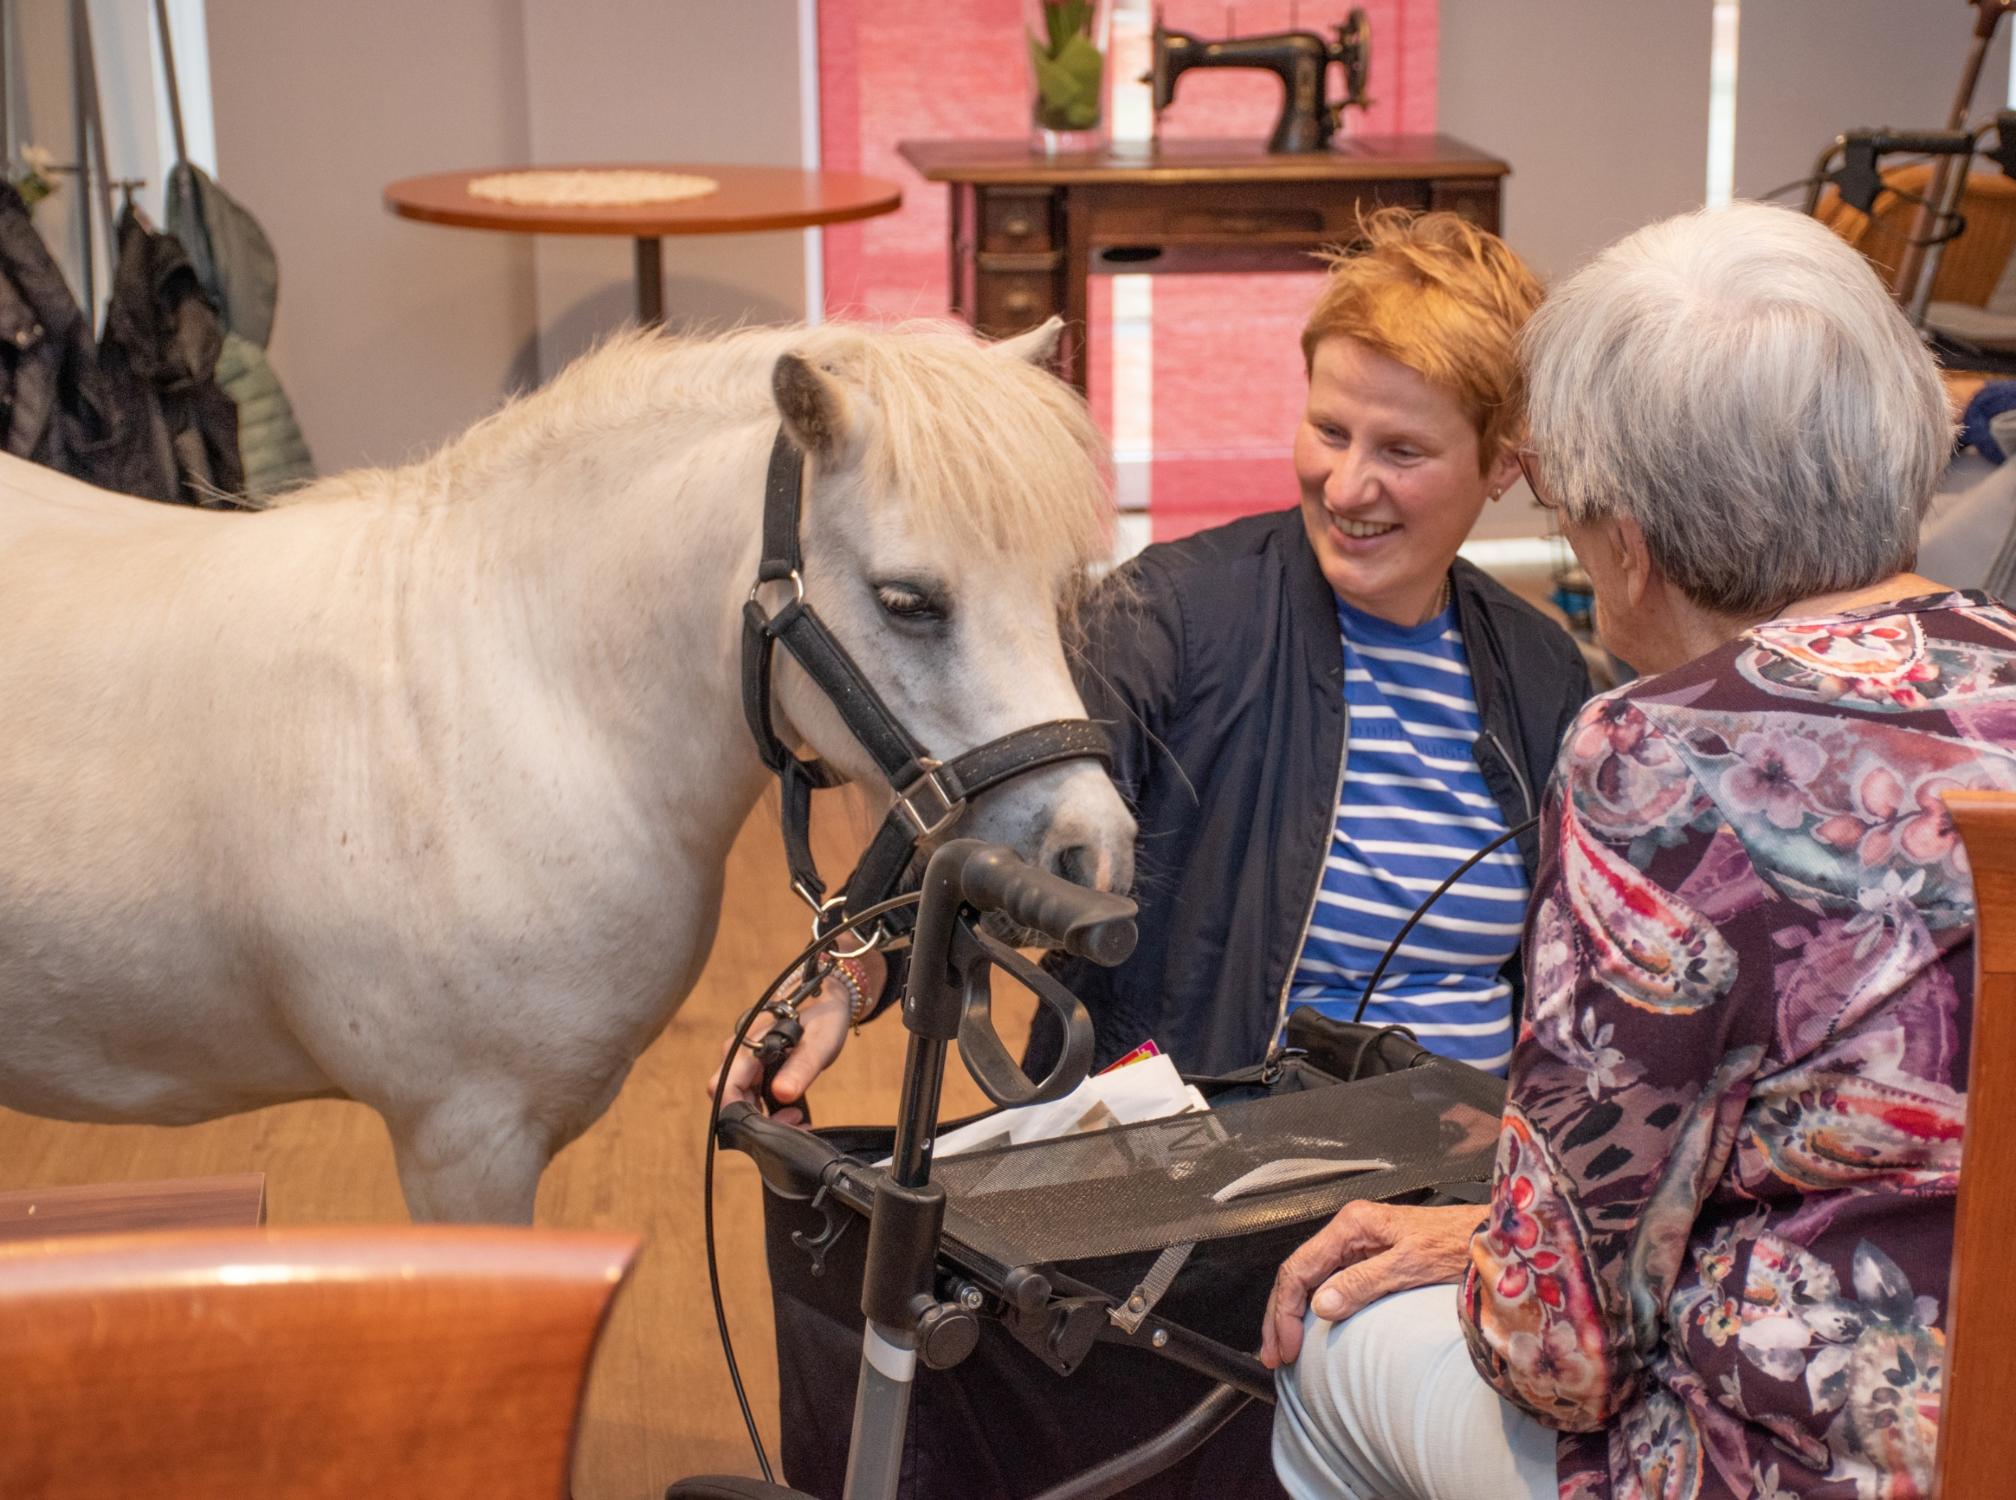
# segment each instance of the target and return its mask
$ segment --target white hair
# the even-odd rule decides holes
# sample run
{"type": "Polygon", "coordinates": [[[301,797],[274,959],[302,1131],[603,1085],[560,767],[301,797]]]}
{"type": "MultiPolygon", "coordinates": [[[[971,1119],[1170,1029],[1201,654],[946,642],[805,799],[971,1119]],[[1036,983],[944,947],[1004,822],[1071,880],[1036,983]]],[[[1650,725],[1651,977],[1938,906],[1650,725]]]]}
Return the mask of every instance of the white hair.
{"type": "Polygon", "coordinates": [[[1666,219],[1617,241],[1551,295],[1525,329],[1531,439],[1546,495],[1577,521],[1627,515],[1642,528],[1654,565],[1699,605],[1736,617],[1762,618],[1803,597],[1866,586],[1914,565],[1919,523],[1953,443],[1953,422],[1935,362],[1863,257],[1818,222],[1780,207],[1741,203],[1666,219]]]}

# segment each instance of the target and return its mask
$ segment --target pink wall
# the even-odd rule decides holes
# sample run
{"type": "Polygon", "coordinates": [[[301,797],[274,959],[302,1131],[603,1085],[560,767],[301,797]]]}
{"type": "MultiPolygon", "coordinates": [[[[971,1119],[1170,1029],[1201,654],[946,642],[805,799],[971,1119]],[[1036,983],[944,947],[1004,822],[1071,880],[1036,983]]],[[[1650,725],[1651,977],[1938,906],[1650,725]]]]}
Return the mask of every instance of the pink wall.
{"type": "MultiPolygon", "coordinates": [[[[902,212],[826,233],[827,310],[837,316],[943,316],[947,311],[946,190],[920,180],[895,152],[898,140],[919,137],[1020,137],[1028,119],[1020,0],[820,0],[821,149],[827,166],[888,176],[905,184],[902,212]]],[[[1318,277],[1275,275],[1156,278],[1153,291],[1153,519],[1157,536],[1178,534],[1232,515],[1292,503],[1295,493],[1286,455],[1304,396],[1298,334],[1318,277]]],[[[1433,132],[1436,118],[1437,0],[1362,0],[1372,30],[1371,110],[1349,116],[1346,130],[1366,134],[1433,132]]],[[[1188,75],[1159,128],[1169,137],[1265,138],[1279,107],[1273,81],[1244,70],[1188,75]]],[[[1235,7],[1239,32],[1332,27],[1350,10],[1350,0],[1244,0],[1235,7]]],[[[1211,37],[1225,33],[1227,7],[1219,0],[1163,0],[1167,24],[1211,37]]],[[[1096,331],[1090,383],[1095,413],[1110,413],[1110,361],[1096,331]]],[[[1104,327],[1110,303],[1104,278],[1093,278],[1094,330],[1104,327]]]]}

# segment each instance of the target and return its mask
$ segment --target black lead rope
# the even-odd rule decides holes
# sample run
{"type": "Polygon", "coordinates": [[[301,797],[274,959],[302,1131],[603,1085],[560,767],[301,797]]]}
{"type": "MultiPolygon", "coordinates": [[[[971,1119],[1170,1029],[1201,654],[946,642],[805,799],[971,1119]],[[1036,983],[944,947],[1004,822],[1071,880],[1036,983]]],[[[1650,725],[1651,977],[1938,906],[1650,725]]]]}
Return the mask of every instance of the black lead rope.
{"type": "Polygon", "coordinates": [[[1503,834],[1494,838],[1456,867],[1416,908],[1401,927],[1382,954],[1362,992],[1352,1019],[1354,1024],[1361,1022],[1370,999],[1388,966],[1404,940],[1430,908],[1454,883],[1487,856],[1522,833],[1536,826],[1540,818],[1536,815],[1509,829],[1503,834]]]}
{"type": "Polygon", "coordinates": [[[742,694],[744,711],[761,757],[779,779],[782,829],[793,888],[815,911],[815,932],[888,899],[903,885],[919,844],[928,844],[950,830],[970,799],[1016,776],[1063,762],[1090,758],[1111,766],[1111,753],[1103,729],[1085,719],[1047,721],[1008,733],[941,764],[897,720],[853,659],[805,599],[799,534],[804,474],[804,455],[780,425],[766,472],[762,557],[744,611],[742,694]],[[829,899],[809,842],[811,794],[841,781],[824,763],[794,755],[776,734],[770,705],[775,646],[780,642],[827,697],[893,789],[896,801],[837,901],[829,899]],[[791,596],[771,612],[760,597],[786,585],[791,596]]]}
{"type": "Polygon", "coordinates": [[[858,925],[877,920],[896,908],[914,906],[921,898],[915,893],[868,908],[851,918],[838,922],[801,951],[764,991],[758,1002],[742,1017],[718,1070],[708,1119],[703,1171],[703,1233],[710,1290],[717,1330],[732,1386],[764,1481],[773,1483],[773,1472],[739,1370],[733,1348],[721,1288],[714,1216],[714,1176],[721,1111],[729,1072],[742,1052],[749,1028],[758,1016],[767,1013],[771,1000],[815,959],[858,925]]]}

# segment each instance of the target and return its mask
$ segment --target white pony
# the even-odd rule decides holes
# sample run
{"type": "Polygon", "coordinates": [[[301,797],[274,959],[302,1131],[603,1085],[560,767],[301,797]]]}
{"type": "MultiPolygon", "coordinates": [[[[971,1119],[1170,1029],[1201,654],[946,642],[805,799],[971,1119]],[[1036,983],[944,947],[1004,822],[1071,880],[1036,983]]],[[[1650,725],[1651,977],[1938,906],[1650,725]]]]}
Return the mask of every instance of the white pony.
{"type": "MultiPolygon", "coordinates": [[[[1038,367],[1055,330],[989,349],[949,330],[825,326],[683,343],[650,334],[619,338],[418,465],[324,479],[261,515],[200,511],[116,497],[9,458],[0,464],[0,1105],[80,1121],[184,1123],[298,1098],[347,1095],[383,1114],[415,1217],[530,1222],[537,1179],[554,1153],[596,1119],[697,978],[716,929],[725,856],[766,777],[739,705],[738,630],[757,562],[766,459],[781,418],[811,460],[803,527],[806,593],[897,716],[941,760],[1031,722],[1084,716],[1060,643],[1060,605],[1106,542],[1098,440],[1075,396],[1038,367]]],[[[965,826],[1104,888],[1128,882],[1134,824],[1099,765],[1079,760],[1022,776],[979,800],[965,826]]],[[[779,731],[856,779],[875,766],[781,650],[773,698],[779,731]]]]}

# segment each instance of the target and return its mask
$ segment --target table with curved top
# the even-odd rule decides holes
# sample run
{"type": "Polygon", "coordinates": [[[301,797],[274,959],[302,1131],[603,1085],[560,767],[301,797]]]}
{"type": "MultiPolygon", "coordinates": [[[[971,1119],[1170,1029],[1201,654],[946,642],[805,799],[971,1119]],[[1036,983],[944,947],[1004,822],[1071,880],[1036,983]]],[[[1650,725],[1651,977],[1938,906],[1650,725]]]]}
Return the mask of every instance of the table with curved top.
{"type": "Polygon", "coordinates": [[[636,170],[673,172],[710,178],[719,185],[704,196],[656,203],[567,205],[517,204],[476,197],[469,192],[470,181],[483,176],[532,169],[507,167],[444,172],[398,180],[384,189],[385,205],[398,217],[451,226],[520,232],[626,236],[634,239],[639,318],[648,325],[663,318],[662,238],[669,236],[756,232],[810,228],[873,217],[900,208],[903,193],[895,182],[854,173],[781,167],[714,164],[606,163],[541,166],[542,171],[636,170]]]}

